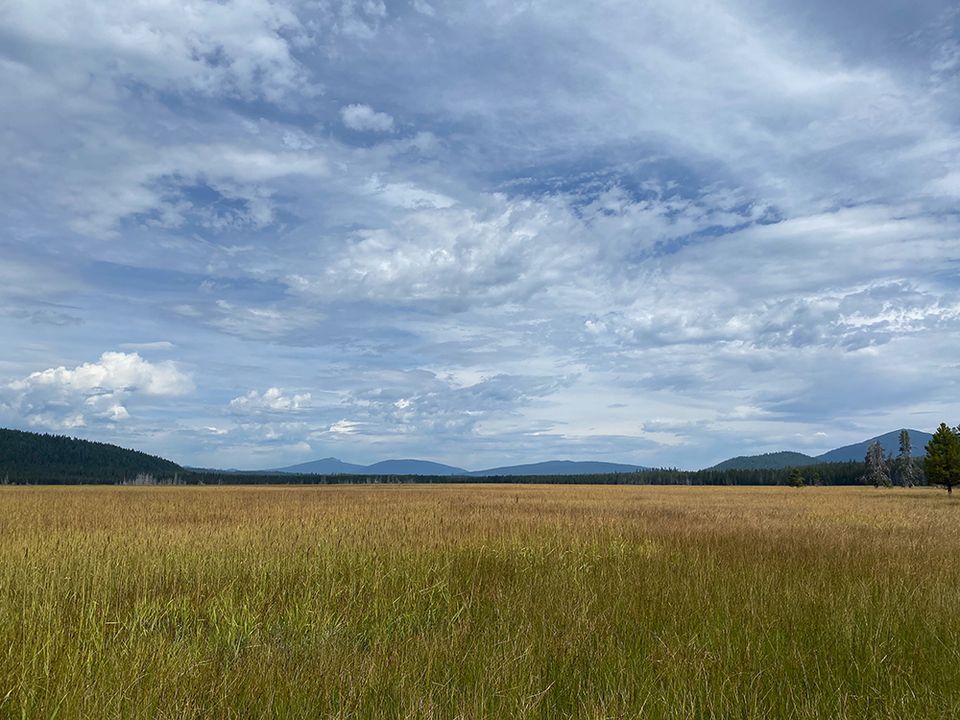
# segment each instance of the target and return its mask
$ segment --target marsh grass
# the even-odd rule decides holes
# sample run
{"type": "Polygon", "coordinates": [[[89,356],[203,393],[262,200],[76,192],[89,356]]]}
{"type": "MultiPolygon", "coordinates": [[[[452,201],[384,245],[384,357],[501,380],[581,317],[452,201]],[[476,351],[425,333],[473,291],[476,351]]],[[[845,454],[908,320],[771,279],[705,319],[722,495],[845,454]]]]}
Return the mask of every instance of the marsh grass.
{"type": "Polygon", "coordinates": [[[167,488],[0,488],[0,716],[33,718],[960,718],[960,503],[929,490],[488,486],[369,486],[365,487],[167,488]]]}

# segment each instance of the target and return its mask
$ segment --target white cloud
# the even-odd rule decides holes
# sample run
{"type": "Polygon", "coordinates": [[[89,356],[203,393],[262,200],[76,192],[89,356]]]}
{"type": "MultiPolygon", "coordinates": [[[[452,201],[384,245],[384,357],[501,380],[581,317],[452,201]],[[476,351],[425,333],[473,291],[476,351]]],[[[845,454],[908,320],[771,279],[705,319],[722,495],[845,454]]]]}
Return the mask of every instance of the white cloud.
{"type": "Polygon", "coordinates": [[[351,435],[356,433],[361,424],[353,421],[342,419],[329,426],[328,432],[335,435],[351,435]]]}
{"type": "Polygon", "coordinates": [[[285,394],[281,388],[272,387],[261,393],[255,390],[250,391],[244,395],[232,399],[229,404],[230,411],[239,414],[274,413],[283,413],[300,411],[310,407],[311,399],[311,393],[293,394],[285,394]]]}
{"type": "Polygon", "coordinates": [[[434,7],[426,0],[413,0],[413,8],[419,13],[432,18],[436,13],[434,7]]]}
{"type": "Polygon", "coordinates": [[[63,366],[33,373],[22,379],[11,382],[0,389],[0,400],[8,413],[32,425],[56,428],[82,427],[91,421],[118,422],[129,420],[130,414],[124,403],[150,397],[169,397],[187,394],[195,388],[190,376],[171,361],[152,363],[145,360],[136,353],[104,352],[97,363],[87,363],[71,368],[63,366]]]}
{"type": "Polygon", "coordinates": [[[117,223],[130,216],[156,214],[144,224],[157,228],[175,229],[183,225],[192,213],[197,222],[215,231],[248,227],[258,230],[274,221],[273,192],[264,184],[283,178],[295,176],[322,177],[328,170],[326,161],[319,153],[304,151],[267,151],[247,146],[220,144],[174,146],[159,156],[151,146],[107,141],[107,146],[123,156],[110,157],[109,163],[122,163],[120,170],[94,183],[83,184],[78,176],[76,190],[66,202],[73,215],[70,225],[75,231],[95,237],[117,237],[117,223]],[[226,201],[240,201],[242,209],[214,213],[197,206],[184,196],[184,188],[204,185],[226,201]]]}
{"type": "Polygon", "coordinates": [[[85,363],[71,369],[62,366],[33,373],[26,378],[10,383],[8,387],[17,392],[24,392],[43,387],[60,388],[85,395],[101,391],[117,392],[129,392],[160,396],[185,394],[193,389],[191,379],[172,362],[150,363],[135,353],[104,352],[98,363],[85,363]]]}
{"type": "Polygon", "coordinates": [[[441,193],[431,191],[407,182],[384,183],[379,175],[375,175],[368,181],[366,188],[369,193],[389,205],[407,209],[442,209],[450,207],[456,204],[455,200],[441,193]]]}
{"type": "Polygon", "coordinates": [[[95,0],[35,0],[5,5],[3,16],[4,29],[39,44],[57,48],[58,54],[69,61],[60,68],[50,68],[62,84],[69,86],[86,76],[96,79],[111,77],[119,84],[129,81],[145,83],[162,90],[187,91],[203,94],[277,99],[289,93],[311,91],[303,69],[293,56],[292,47],[306,30],[287,3],[268,0],[237,0],[221,3],[192,0],[159,3],[146,0],[103,2],[95,0]]]}
{"type": "Polygon", "coordinates": [[[340,113],[343,124],[350,129],[358,131],[366,131],[380,133],[389,133],[394,131],[394,118],[386,113],[376,111],[367,104],[351,104],[341,108],[340,113]]]}
{"type": "Polygon", "coordinates": [[[301,272],[298,290],[306,293],[404,303],[439,299],[456,306],[519,301],[554,281],[589,266],[596,257],[596,248],[576,242],[575,221],[559,202],[543,203],[529,201],[509,202],[501,197],[493,197],[485,209],[423,208],[396,219],[390,228],[358,231],[356,242],[345,247],[342,253],[312,278],[301,272]]]}

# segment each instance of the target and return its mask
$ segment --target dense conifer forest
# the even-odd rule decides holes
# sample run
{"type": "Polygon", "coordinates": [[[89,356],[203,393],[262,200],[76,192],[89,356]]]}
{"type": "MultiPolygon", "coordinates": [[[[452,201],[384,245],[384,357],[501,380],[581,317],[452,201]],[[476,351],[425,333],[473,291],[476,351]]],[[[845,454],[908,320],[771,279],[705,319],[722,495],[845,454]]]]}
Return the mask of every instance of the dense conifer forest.
{"type": "Polygon", "coordinates": [[[125,449],[110,444],[77,439],[59,435],[43,434],[0,428],[0,482],[11,484],[56,484],[89,483],[112,484],[137,481],[173,481],[184,470],[176,463],[138,451],[125,449]]]}

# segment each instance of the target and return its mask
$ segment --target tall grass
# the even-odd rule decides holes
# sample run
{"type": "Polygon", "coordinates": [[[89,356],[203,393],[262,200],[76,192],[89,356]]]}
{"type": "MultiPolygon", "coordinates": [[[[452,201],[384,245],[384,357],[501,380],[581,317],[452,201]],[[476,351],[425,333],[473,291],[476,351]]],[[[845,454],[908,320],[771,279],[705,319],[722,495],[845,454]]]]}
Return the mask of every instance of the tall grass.
{"type": "Polygon", "coordinates": [[[264,488],[0,488],[0,716],[37,718],[960,718],[960,504],[932,491],[842,489],[469,486],[264,488]]]}

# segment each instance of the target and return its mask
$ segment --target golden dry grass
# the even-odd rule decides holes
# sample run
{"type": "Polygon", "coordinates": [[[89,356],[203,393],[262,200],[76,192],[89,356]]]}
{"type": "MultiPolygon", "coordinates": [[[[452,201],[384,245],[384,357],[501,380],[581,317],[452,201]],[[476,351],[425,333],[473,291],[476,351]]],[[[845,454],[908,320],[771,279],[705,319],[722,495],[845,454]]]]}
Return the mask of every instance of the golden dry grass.
{"type": "Polygon", "coordinates": [[[33,718],[958,718],[960,713],[960,503],[931,490],[491,486],[413,486],[205,488],[0,488],[0,716],[33,718]]]}

